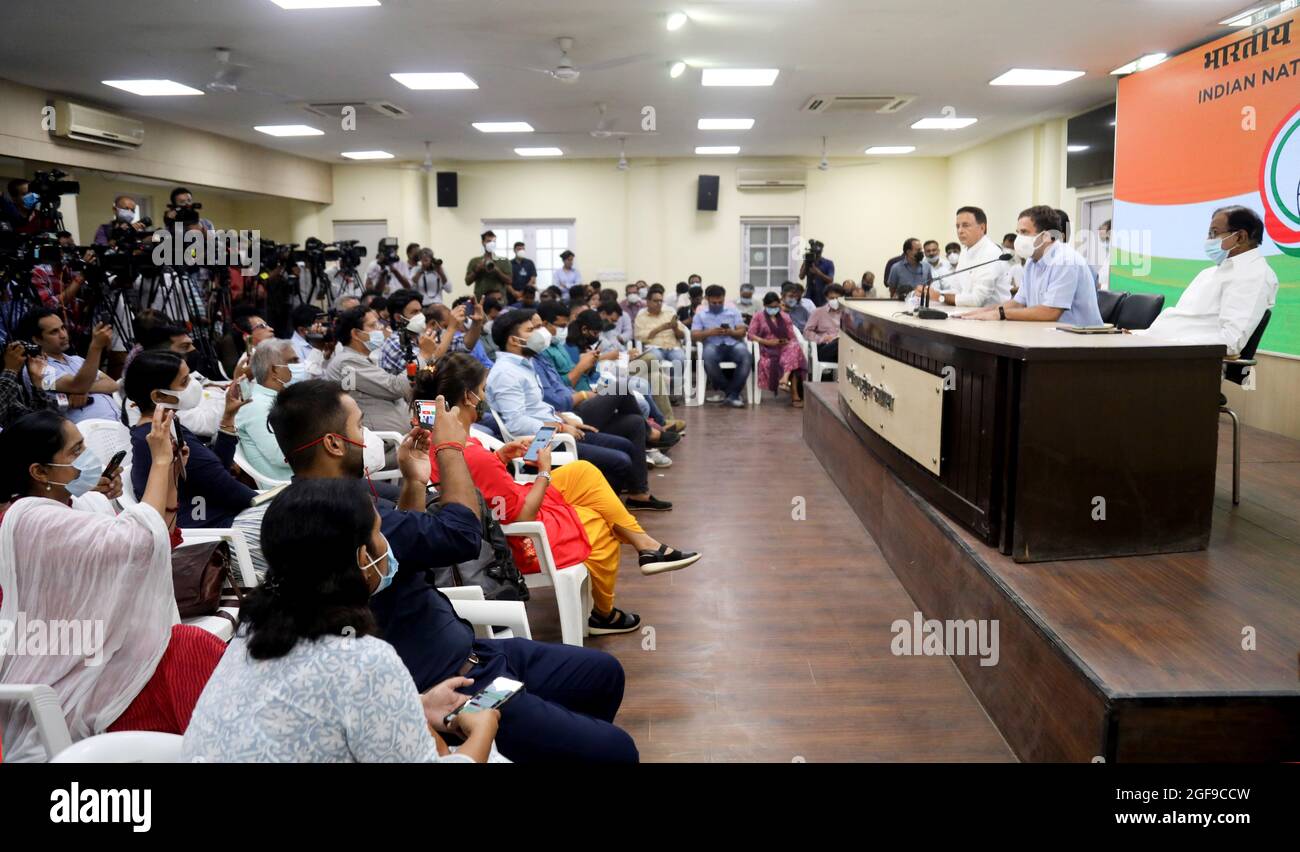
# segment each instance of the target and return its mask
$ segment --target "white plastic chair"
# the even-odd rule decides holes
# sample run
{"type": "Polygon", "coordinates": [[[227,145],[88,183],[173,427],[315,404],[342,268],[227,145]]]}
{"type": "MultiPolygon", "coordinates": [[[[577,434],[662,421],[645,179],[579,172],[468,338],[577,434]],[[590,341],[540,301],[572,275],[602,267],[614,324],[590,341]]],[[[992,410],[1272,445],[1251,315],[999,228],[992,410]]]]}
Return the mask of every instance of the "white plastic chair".
{"type": "Polygon", "coordinates": [[[825,370],[838,371],[838,364],[834,362],[823,361],[819,359],[817,344],[807,341],[800,330],[795,326],[796,337],[800,345],[804,350],[809,369],[808,382],[822,382],[825,370]]]}
{"type": "MultiPolygon", "coordinates": [[[[742,392],[747,396],[749,405],[758,405],[761,401],[757,380],[759,356],[757,344],[753,341],[746,341],[751,353],[751,368],[750,373],[742,392]]],[[[696,394],[693,404],[697,406],[703,405],[705,401],[707,381],[707,376],[704,365],[702,342],[696,342],[694,346],[695,356],[695,376],[694,389],[696,394]]],[[[719,366],[723,369],[733,369],[737,366],[735,362],[723,361],[719,366]]],[[[691,403],[689,396],[687,402],[691,403]]]]}
{"type": "Polygon", "coordinates": [[[130,430],[119,421],[99,418],[92,418],[78,422],[77,426],[82,435],[86,445],[105,466],[117,452],[125,450],[126,454],[121,467],[121,474],[123,490],[122,496],[118,498],[119,505],[123,507],[138,503],[131,482],[132,451],[130,430]]]}
{"type": "Polygon", "coordinates": [[[242,442],[236,445],[234,463],[255,481],[259,490],[269,490],[283,484],[287,481],[278,480],[261,473],[248,459],[242,448],[242,442]]]}
{"type": "Polygon", "coordinates": [[[0,684],[0,703],[26,703],[31,711],[37,733],[49,759],[68,748],[72,743],[63,712],[56,694],[52,688],[43,684],[0,684]]]}
{"type": "Polygon", "coordinates": [[[581,647],[588,632],[588,616],[593,607],[590,582],[586,566],[581,563],[563,568],[556,566],[545,527],[540,521],[530,521],[502,525],[506,536],[521,536],[531,539],[542,573],[524,575],[528,588],[554,587],[561,626],[562,643],[581,647]]]}
{"type": "Polygon", "coordinates": [[[177,763],[181,761],[183,739],[181,735],[149,731],[122,731],[101,734],[89,737],[72,744],[55,755],[50,762],[55,763],[177,763]]]}
{"type": "Polygon", "coordinates": [[[525,605],[520,601],[485,601],[482,588],[478,586],[457,587],[446,587],[439,589],[451,602],[458,616],[472,624],[478,639],[532,638],[525,605]]]}
{"type": "MultiPolygon", "coordinates": [[[[229,544],[234,567],[238,569],[241,587],[246,590],[257,587],[258,582],[250,551],[242,531],[232,528],[188,528],[183,531],[183,544],[190,544],[214,541],[224,541],[229,544]]],[[[214,614],[181,619],[183,624],[199,627],[211,633],[224,642],[228,642],[233,638],[235,625],[228,619],[214,614]]],[[[221,611],[237,619],[239,612],[238,607],[221,607],[221,611]]]]}
{"type": "MultiPolygon", "coordinates": [[[[374,481],[383,481],[400,480],[402,476],[399,469],[385,469],[369,472],[369,478],[374,481]]],[[[390,441],[399,446],[406,435],[393,431],[368,431],[367,437],[373,435],[383,442],[390,441]]]]}
{"type": "MultiPolygon", "coordinates": [[[[572,435],[557,432],[553,439],[553,446],[560,445],[567,446],[567,451],[577,458],[577,441],[572,435]]],[[[517,439],[507,428],[503,419],[494,409],[489,409],[500,431],[506,442],[517,439]]]]}

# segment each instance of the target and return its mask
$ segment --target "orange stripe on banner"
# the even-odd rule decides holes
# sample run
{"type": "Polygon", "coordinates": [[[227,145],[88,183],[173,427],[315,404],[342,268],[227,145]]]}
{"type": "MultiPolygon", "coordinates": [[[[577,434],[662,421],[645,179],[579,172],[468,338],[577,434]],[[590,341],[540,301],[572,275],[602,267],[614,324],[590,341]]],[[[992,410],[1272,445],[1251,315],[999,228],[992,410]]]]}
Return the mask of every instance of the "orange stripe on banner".
{"type": "Polygon", "coordinates": [[[1300,13],[1299,9],[1189,51],[1154,68],[1122,78],[1118,86],[1115,182],[1115,198],[1141,204],[1187,204],[1259,191],[1260,162],[1273,129],[1293,110],[1300,98],[1300,13]]]}

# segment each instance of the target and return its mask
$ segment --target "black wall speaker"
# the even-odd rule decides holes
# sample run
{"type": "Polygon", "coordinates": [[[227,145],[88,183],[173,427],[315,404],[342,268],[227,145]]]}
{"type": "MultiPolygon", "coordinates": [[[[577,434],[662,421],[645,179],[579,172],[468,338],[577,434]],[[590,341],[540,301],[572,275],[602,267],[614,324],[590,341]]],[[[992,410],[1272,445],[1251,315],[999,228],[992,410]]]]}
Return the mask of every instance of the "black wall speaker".
{"type": "Polygon", "coordinates": [[[719,181],[719,176],[713,175],[699,175],[698,183],[697,211],[717,211],[718,207],[719,181]]]}
{"type": "Polygon", "coordinates": [[[436,183],[437,207],[458,207],[458,174],[454,172],[436,172],[436,183]]]}

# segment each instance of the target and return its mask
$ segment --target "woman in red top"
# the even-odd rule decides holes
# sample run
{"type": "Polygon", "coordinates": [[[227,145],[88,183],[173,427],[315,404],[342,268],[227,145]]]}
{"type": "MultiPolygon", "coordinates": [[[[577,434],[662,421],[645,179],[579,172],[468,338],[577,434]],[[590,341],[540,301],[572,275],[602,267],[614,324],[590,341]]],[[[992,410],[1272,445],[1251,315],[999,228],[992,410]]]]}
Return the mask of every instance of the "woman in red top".
{"type": "MultiPolygon", "coordinates": [[[[465,447],[465,459],[476,487],[501,523],[540,520],[545,526],[555,562],[559,568],[585,562],[590,576],[594,606],[588,625],[592,635],[633,632],[640,627],[640,616],[614,608],[614,591],[622,543],[637,547],[642,574],[652,574],[681,569],[697,561],[701,555],[668,547],[647,534],[627,510],[598,469],[586,461],[574,461],[551,473],[550,447],[538,451],[536,481],[524,485],[515,481],[507,464],[525,453],[532,438],[515,440],[495,451],[489,451],[471,436],[465,447]]],[[[477,359],[460,352],[442,360],[434,373],[420,373],[414,395],[416,399],[444,398],[468,429],[477,420],[479,406],[485,399],[487,371],[477,359]]],[[[510,539],[521,572],[537,573],[536,559],[520,547],[521,539],[510,539]]],[[[430,450],[436,468],[436,450],[430,450]]]]}

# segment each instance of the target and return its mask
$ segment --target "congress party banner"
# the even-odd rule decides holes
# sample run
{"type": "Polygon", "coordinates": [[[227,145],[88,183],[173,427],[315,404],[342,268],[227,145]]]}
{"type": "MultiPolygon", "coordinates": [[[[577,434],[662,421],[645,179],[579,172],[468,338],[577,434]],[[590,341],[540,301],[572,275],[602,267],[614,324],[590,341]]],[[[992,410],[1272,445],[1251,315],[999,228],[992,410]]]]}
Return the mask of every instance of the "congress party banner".
{"type": "Polygon", "coordinates": [[[1214,209],[1236,204],[1253,208],[1266,222],[1263,252],[1280,280],[1278,304],[1260,349],[1300,356],[1300,13],[1299,9],[1229,35],[1121,80],[1118,88],[1113,225],[1110,288],[1164,294],[1167,306],[1174,304],[1195,275],[1210,265],[1203,248],[1214,209]]]}

